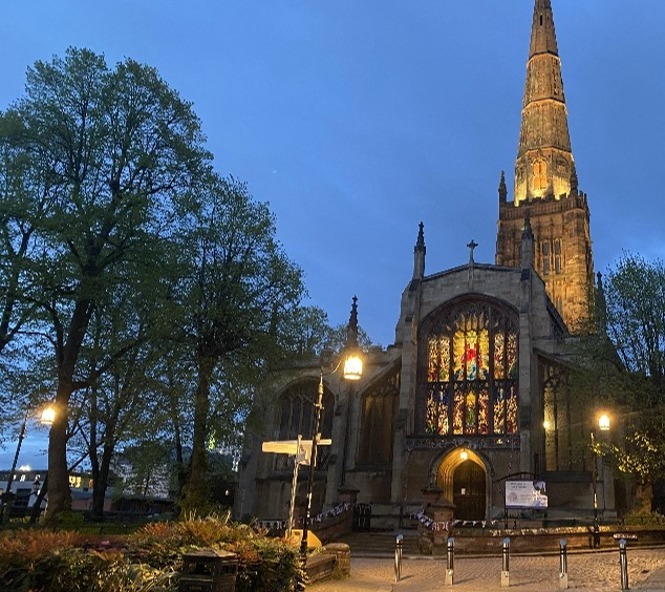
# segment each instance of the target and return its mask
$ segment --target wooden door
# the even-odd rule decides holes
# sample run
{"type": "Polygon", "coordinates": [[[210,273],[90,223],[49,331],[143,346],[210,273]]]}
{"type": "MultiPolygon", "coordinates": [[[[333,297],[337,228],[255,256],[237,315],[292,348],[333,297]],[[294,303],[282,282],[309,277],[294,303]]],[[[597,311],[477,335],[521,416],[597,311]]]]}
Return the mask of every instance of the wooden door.
{"type": "Polygon", "coordinates": [[[485,520],[486,498],[486,481],[485,472],[483,468],[472,460],[466,460],[455,469],[453,476],[453,502],[456,507],[454,511],[454,518],[460,520],[485,520]]]}

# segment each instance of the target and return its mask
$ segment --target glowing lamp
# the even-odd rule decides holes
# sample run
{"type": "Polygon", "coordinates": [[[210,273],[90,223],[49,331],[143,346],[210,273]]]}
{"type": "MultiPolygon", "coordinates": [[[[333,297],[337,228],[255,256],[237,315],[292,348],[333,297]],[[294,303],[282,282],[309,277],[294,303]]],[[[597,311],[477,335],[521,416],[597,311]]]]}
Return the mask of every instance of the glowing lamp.
{"type": "Polygon", "coordinates": [[[363,363],[361,357],[355,352],[347,355],[347,356],[344,362],[343,373],[344,380],[358,380],[361,378],[363,369],[363,363]]]}
{"type": "Polygon", "coordinates": [[[608,415],[606,414],[602,414],[598,419],[598,424],[600,431],[609,431],[610,427],[610,419],[608,415]]]}
{"type": "Polygon", "coordinates": [[[49,405],[42,411],[40,420],[42,424],[48,426],[52,426],[55,420],[56,415],[56,411],[54,405],[49,405]]]}

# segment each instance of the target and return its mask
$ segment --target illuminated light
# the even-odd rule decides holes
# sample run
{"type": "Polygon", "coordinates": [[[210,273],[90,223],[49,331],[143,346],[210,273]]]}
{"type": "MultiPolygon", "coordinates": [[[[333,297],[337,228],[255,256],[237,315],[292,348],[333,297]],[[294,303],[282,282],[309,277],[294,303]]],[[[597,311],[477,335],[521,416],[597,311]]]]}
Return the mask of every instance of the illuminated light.
{"type": "Polygon", "coordinates": [[[603,431],[609,431],[610,427],[610,417],[606,414],[602,414],[598,419],[598,425],[600,430],[603,431]]]}
{"type": "Polygon", "coordinates": [[[468,460],[469,456],[468,452],[465,450],[464,450],[460,452],[460,459],[464,461],[468,460]]]}
{"type": "Polygon", "coordinates": [[[40,420],[42,424],[48,426],[52,426],[55,420],[56,416],[56,411],[54,405],[47,405],[42,412],[41,416],[41,420],[40,420]]]}
{"type": "Polygon", "coordinates": [[[551,426],[550,422],[547,420],[546,419],[543,423],[543,427],[546,431],[549,430],[550,430],[551,426]]]}
{"type": "Polygon", "coordinates": [[[362,360],[358,354],[353,353],[347,356],[344,362],[343,375],[344,379],[349,380],[358,380],[361,378],[363,370],[363,364],[362,360]]]}

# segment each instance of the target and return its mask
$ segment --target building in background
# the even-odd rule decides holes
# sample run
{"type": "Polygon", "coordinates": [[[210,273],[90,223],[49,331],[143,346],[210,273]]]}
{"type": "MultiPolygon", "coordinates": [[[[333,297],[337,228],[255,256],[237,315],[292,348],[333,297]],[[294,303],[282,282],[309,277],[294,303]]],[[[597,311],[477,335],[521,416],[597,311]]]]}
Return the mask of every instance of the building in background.
{"type": "MultiPolygon", "coordinates": [[[[469,243],[469,259],[450,269],[426,273],[425,225],[420,225],[415,243],[413,272],[402,295],[393,346],[368,350],[362,379],[350,386],[334,373],[324,378],[322,438],[332,438],[332,446],[321,449],[316,467],[312,504],[314,513],[334,506],[351,493],[361,503],[372,504],[372,526],[393,528],[424,505],[424,490],[437,487],[455,506],[455,519],[486,522],[508,516],[512,500],[525,498],[519,482],[532,484],[534,507],[527,513],[531,518],[567,519],[593,516],[594,492],[604,518],[616,517],[612,474],[595,468],[589,449],[590,412],[568,395],[561,376],[577,335],[593,326],[594,277],[587,196],[579,189],[567,121],[567,112],[550,0],[535,0],[512,202],[504,174],[500,175],[497,237],[483,237],[496,242],[495,265],[474,261],[475,240],[469,243]]],[[[293,461],[286,456],[261,453],[261,444],[267,440],[311,439],[320,363],[316,358],[276,372],[255,412],[264,419],[261,433],[247,432],[234,511],[236,518],[285,519],[288,513],[293,461]]],[[[451,205],[450,219],[428,223],[438,233],[455,217],[451,205]]],[[[304,499],[305,481],[301,481],[298,497],[304,499]]]]}

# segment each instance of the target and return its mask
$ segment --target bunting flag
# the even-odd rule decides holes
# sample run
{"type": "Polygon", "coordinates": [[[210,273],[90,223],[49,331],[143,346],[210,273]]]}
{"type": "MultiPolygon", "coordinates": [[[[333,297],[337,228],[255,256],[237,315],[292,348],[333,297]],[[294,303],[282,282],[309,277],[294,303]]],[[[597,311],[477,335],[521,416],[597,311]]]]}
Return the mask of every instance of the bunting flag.
{"type": "Polygon", "coordinates": [[[490,522],[483,520],[453,520],[442,522],[437,522],[433,520],[421,509],[419,512],[410,514],[410,518],[418,521],[427,529],[435,531],[449,531],[452,527],[465,526],[480,527],[485,528],[489,525],[493,527],[498,525],[498,521],[494,520],[490,522]]]}
{"type": "MultiPolygon", "coordinates": [[[[318,515],[311,519],[311,523],[321,523],[329,518],[338,516],[353,509],[353,505],[347,502],[346,502],[318,514],[318,515]]],[[[281,520],[264,520],[256,522],[256,528],[271,530],[285,530],[287,527],[287,521],[281,520]]],[[[299,521],[300,524],[304,523],[302,518],[299,521]]]]}
{"type": "Polygon", "coordinates": [[[331,517],[335,517],[352,510],[352,504],[345,502],[326,511],[318,514],[313,520],[313,522],[320,523],[326,519],[331,517]]]}

